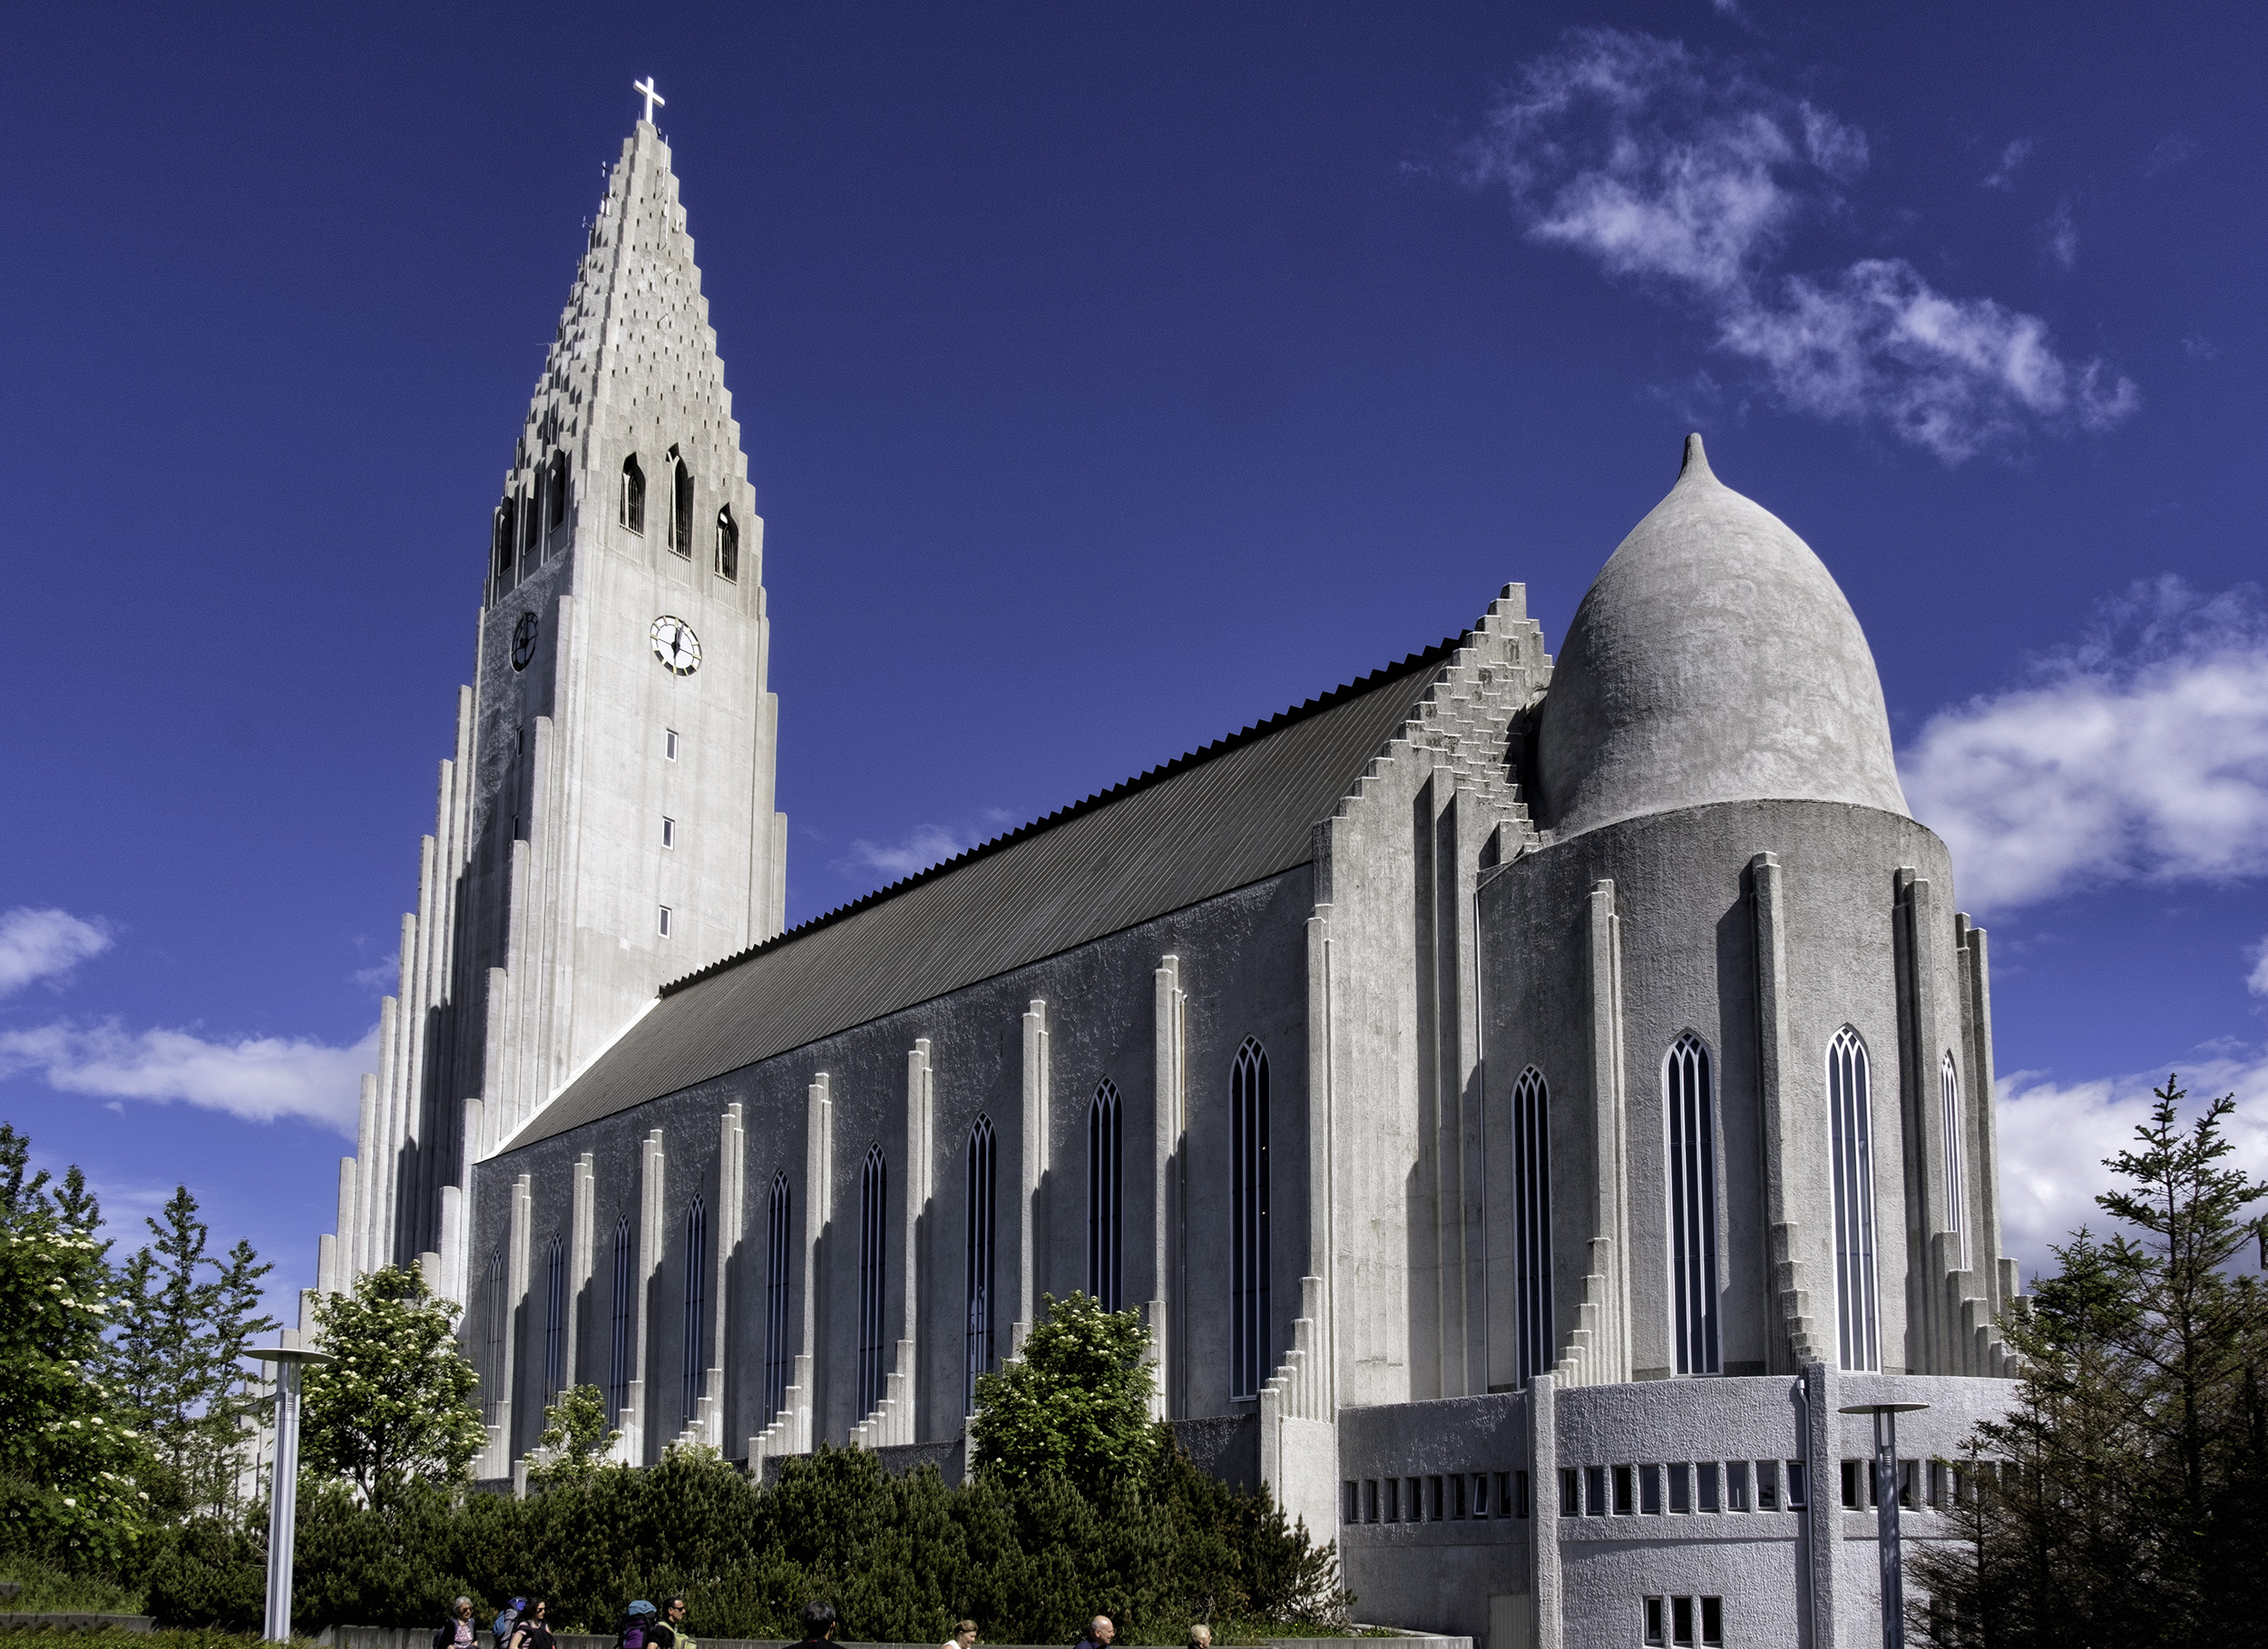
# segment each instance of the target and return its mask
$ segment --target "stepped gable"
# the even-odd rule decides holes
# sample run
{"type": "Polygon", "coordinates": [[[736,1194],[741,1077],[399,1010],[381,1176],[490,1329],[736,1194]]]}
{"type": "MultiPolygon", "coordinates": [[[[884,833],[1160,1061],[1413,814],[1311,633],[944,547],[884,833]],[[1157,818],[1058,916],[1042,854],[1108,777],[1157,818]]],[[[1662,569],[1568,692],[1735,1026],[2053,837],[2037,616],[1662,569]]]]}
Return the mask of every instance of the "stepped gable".
{"type": "Polygon", "coordinates": [[[1330,816],[1374,757],[1404,728],[1466,638],[1455,638],[1081,801],[665,987],[654,1006],[501,1149],[518,1148],[1311,862],[1315,824],[1330,816]]]}

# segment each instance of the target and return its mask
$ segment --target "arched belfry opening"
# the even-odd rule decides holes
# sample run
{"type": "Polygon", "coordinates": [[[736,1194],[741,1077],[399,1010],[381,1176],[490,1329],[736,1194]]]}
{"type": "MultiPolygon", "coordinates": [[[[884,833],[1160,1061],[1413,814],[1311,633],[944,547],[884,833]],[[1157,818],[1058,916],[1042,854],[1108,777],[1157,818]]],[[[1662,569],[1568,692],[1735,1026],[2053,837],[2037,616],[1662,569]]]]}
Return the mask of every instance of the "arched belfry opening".
{"type": "Polygon", "coordinates": [[[1675,1371],[1681,1376],[1720,1373],[1718,1234],[1713,1068],[1708,1048],[1689,1029],[1677,1038],[1665,1058],[1663,1070],[1667,1124],[1675,1371]]]}
{"type": "Polygon", "coordinates": [[[620,524],[634,532],[643,533],[645,520],[645,474],[635,454],[631,454],[624,460],[621,473],[619,513],[620,524]]]}
{"type": "Polygon", "coordinates": [[[737,581],[738,570],[738,532],[728,504],[719,507],[716,522],[716,572],[728,581],[737,581]]]}
{"type": "Polygon", "coordinates": [[[543,528],[547,533],[555,532],[565,523],[568,511],[568,466],[565,453],[554,451],[549,463],[546,475],[543,528]]]}
{"type": "Polygon", "coordinates": [[[694,519],[694,483],[691,472],[682,458],[679,457],[672,460],[672,504],[669,536],[670,548],[679,554],[689,557],[691,553],[694,519]]]}

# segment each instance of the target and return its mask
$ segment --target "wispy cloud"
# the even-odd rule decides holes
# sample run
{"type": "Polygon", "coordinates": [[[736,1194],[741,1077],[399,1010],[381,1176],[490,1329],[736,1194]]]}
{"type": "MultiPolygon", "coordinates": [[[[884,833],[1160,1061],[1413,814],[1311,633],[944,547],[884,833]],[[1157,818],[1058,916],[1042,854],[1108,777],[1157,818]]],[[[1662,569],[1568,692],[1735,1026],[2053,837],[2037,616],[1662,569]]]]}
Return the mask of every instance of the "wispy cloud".
{"type": "Polygon", "coordinates": [[[838,864],[838,869],[854,875],[877,873],[894,882],[954,857],[992,836],[1011,823],[1013,815],[1002,809],[988,808],[973,821],[947,824],[924,822],[914,825],[894,843],[877,843],[861,838],[851,842],[848,856],[838,864]]]}
{"type": "MultiPolygon", "coordinates": [[[[1999,1154],[2003,1252],[2018,1260],[2026,1279],[2056,1269],[2048,1250],[2084,1224],[2100,1234],[2112,1225],[2092,1199],[2111,1187],[2112,1178],[2103,1161],[2134,1143],[2134,1127],[2148,1117],[2153,1088],[2165,1082],[2170,1071],[2161,1070],[2060,1085],[2034,1071],[2004,1074],[1995,1100],[1999,1154]]],[[[2224,1127],[2234,1147],[2229,1160],[2257,1176],[2268,1174],[2268,1053],[2252,1057],[2204,1059],[2178,1066],[2179,1083],[2189,1091],[2189,1115],[2211,1098],[2234,1091],[2239,1106],[2224,1127]]]]}
{"type": "Polygon", "coordinates": [[[2145,178],[2154,177],[2184,165],[2199,151],[2198,143],[2185,136],[2176,133],[2161,140],[2136,170],[2145,178]]]}
{"type": "Polygon", "coordinates": [[[1607,272],[1699,309],[1714,324],[1717,349],[1747,364],[1782,405],[1837,422],[1879,423],[1950,463],[2020,444],[2031,433],[2109,428],[2139,405],[2136,385],[2101,362],[2068,359],[2055,348],[2046,322],[1989,299],[1941,295],[1905,259],[1863,259],[1831,274],[1781,269],[1794,231],[1846,212],[1843,192],[1868,166],[1865,135],[1825,110],[1765,84],[1742,65],[1646,34],[1584,28],[1524,68],[1491,110],[1484,131],[1463,151],[1469,182],[1502,188],[1533,239],[1586,253],[1607,272]]]}
{"type": "Polygon", "coordinates": [[[2268,998],[2268,938],[2264,938],[2250,953],[2254,965],[2247,980],[2248,988],[2253,993],[2268,998]]]}
{"type": "Polygon", "coordinates": [[[110,925],[102,920],[83,920],[60,909],[19,907],[0,914],[0,999],[36,981],[60,980],[80,962],[103,952],[113,943],[110,925]]]}
{"type": "Polygon", "coordinates": [[[375,1028],[353,1046],[337,1047],[311,1039],[258,1037],[209,1039],[187,1030],[162,1029],[131,1031],[112,1020],[91,1025],[59,1024],[0,1032],[0,1078],[35,1070],[56,1090],[108,1101],[183,1102],[258,1122],[291,1118],[318,1122],[353,1138],[358,1120],[360,1075],[375,1063],[377,1034],[375,1028]]]}
{"type": "Polygon", "coordinates": [[[2019,138],[2009,143],[2002,152],[1993,171],[1980,181],[1980,187],[2012,192],[2016,174],[2028,158],[2035,146],[2034,141],[2028,138],[2019,138]]]}
{"type": "Polygon", "coordinates": [[[2047,221],[2044,229],[2046,249],[2059,267],[2068,271],[2076,267],[2079,241],[2071,205],[2067,202],[2058,207],[2047,221]]]}
{"type": "Polygon", "coordinates": [[[2268,613],[2250,589],[2206,600],[2171,577],[2136,589],[2108,610],[2105,629],[2084,644],[2038,661],[2026,683],[1942,711],[1925,725],[1901,762],[1906,793],[1914,813],[1952,848],[1963,900],[1974,909],[2011,908],[2055,897],[2090,881],[2225,882],[2268,873],[2268,613]]]}

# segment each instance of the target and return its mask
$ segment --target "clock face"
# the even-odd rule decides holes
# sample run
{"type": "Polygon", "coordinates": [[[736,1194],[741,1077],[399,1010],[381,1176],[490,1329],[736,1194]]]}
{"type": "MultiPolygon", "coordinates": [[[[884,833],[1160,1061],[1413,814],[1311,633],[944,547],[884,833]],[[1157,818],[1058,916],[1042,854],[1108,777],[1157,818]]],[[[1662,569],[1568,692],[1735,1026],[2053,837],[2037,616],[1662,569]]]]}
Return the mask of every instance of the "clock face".
{"type": "Polygon", "coordinates": [[[692,629],[681,619],[666,615],[654,620],[649,631],[654,654],[664,666],[679,676],[689,676],[699,668],[701,659],[700,645],[692,629]]]}
{"type": "Polygon", "coordinates": [[[539,632],[539,622],[535,614],[530,610],[522,616],[513,632],[512,661],[514,671],[523,671],[533,659],[539,632]]]}

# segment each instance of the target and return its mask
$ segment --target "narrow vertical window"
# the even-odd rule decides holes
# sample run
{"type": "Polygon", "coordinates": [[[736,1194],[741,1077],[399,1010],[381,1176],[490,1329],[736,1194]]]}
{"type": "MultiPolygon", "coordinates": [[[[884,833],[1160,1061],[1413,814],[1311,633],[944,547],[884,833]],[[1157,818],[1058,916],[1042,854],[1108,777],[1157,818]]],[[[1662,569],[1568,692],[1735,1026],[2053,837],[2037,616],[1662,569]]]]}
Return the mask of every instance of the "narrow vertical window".
{"type": "Polygon", "coordinates": [[[738,529],[729,506],[719,507],[716,522],[716,571],[718,575],[728,581],[737,581],[738,540],[738,529]]]}
{"type": "Polygon", "coordinates": [[[661,844],[665,849],[674,849],[675,820],[666,815],[661,820],[661,844]]]}
{"type": "Polygon", "coordinates": [[[994,1306],[994,1253],[996,1173],[996,1139],[989,1117],[980,1114],[969,1135],[966,1163],[965,1325],[963,1414],[974,1413],[978,1377],[995,1369],[994,1306]]]}
{"type": "Polygon", "coordinates": [[[1832,1122],[1832,1148],[1840,1363],[1844,1370],[1872,1371],[1880,1367],[1879,1331],[1871,1134],[1871,1071],[1866,1045],[1853,1028],[1846,1026],[1833,1039],[1827,1054],[1827,1084],[1832,1122]]]}
{"type": "Polygon", "coordinates": [[[673,913],[671,908],[665,905],[659,907],[658,921],[658,936],[668,937],[671,935],[673,913]]]}
{"type": "Polygon", "coordinates": [[[564,1332],[567,1304],[564,1243],[555,1234],[549,1246],[547,1261],[547,1302],[545,1323],[544,1391],[547,1403],[564,1384],[564,1332]]]}
{"type": "Polygon", "coordinates": [[[1269,1285],[1268,1192],[1269,1073],[1266,1054],[1259,1041],[1247,1038],[1237,1052],[1232,1068],[1232,1342],[1231,1397],[1255,1397],[1268,1375],[1269,1285]]]}
{"type": "Polygon", "coordinates": [[[867,1152],[862,1174],[861,1195],[859,1294],[856,1375],[859,1411],[862,1417],[871,1414],[880,1402],[885,1388],[885,1298],[886,1244],[887,1162],[878,1144],[867,1152]]]}
{"type": "Polygon", "coordinates": [[[486,1296],[485,1353],[483,1371],[487,1423],[498,1423],[503,1412],[503,1348],[505,1302],[503,1263],[501,1254],[493,1253],[486,1265],[484,1292],[486,1296]]]}
{"type": "Polygon", "coordinates": [[[1683,1376],[1719,1372],[1717,1244],[1712,1075],[1708,1050],[1696,1036],[1687,1031],[1675,1041],[1665,1063],[1665,1098],[1668,1128],[1669,1214],[1671,1219],[1676,1371],[1683,1376]]]}
{"type": "Polygon", "coordinates": [[[507,587],[515,564],[514,532],[511,500],[507,497],[494,511],[492,531],[492,552],[494,575],[501,590],[507,587]]]}
{"type": "Polygon", "coordinates": [[[791,1222],[791,1188],[784,1171],[776,1174],[767,1200],[767,1238],[765,1323],[765,1417],[767,1423],[784,1408],[790,1367],[789,1332],[790,1283],[794,1237],[791,1222]]]}
{"type": "Polygon", "coordinates": [[[1531,1067],[1520,1077],[1511,1098],[1514,1162],[1514,1230],[1517,1289],[1517,1373],[1522,1383],[1555,1365],[1548,1088],[1540,1072],[1531,1067]]]}
{"type": "Polygon", "coordinates": [[[631,1238],[627,1216],[619,1219],[612,1250],[612,1304],[611,1322],[610,1372],[608,1398],[610,1423],[616,1423],[626,1404],[631,1361],[632,1286],[631,1238]]]}
{"type": "Polygon", "coordinates": [[[673,461],[671,467],[671,512],[669,525],[669,546],[678,553],[689,558],[692,549],[694,499],[694,481],[689,469],[681,458],[673,461]]]}
{"type": "Polygon", "coordinates": [[[707,1273],[706,1218],[704,1200],[696,1195],[688,1210],[685,1225],[684,1244],[685,1276],[683,1289],[684,1319],[682,1340],[682,1416],[689,1423],[696,1415],[706,1363],[704,1342],[707,1273]]]}
{"type": "Polygon", "coordinates": [[[565,453],[554,451],[548,468],[545,493],[544,527],[547,533],[557,532],[566,520],[568,497],[568,469],[565,453]]]}
{"type": "Polygon", "coordinates": [[[621,477],[620,523],[631,532],[643,533],[645,520],[645,476],[634,454],[625,459],[621,477]]]}
{"type": "Polygon", "coordinates": [[[1088,1228],[1088,1293],[1107,1312],[1121,1309],[1120,1215],[1121,1211],[1121,1104],[1116,1088],[1106,1078],[1099,1085],[1090,1107],[1090,1201],[1088,1228]]]}
{"type": "Polygon", "coordinates": [[[1942,1117],[1945,1188],[1950,1228],[1959,1238],[1959,1268],[1966,1272],[1970,1266],[1970,1248],[1965,1213],[1964,1135],[1959,1072],[1950,1051],[1944,1056],[1941,1068],[1941,1092],[1942,1117]]]}
{"type": "Polygon", "coordinates": [[[664,751],[666,759],[671,761],[679,760],[679,736],[677,731],[665,729],[664,751]]]}

